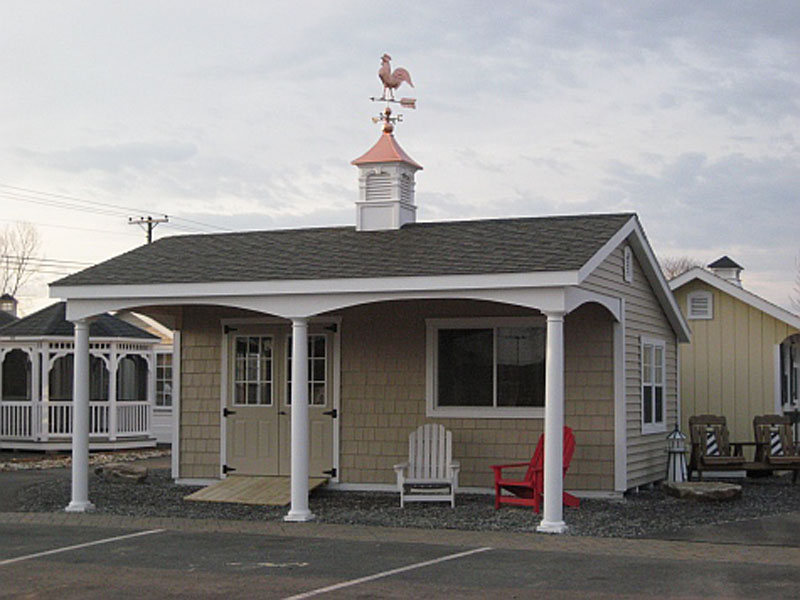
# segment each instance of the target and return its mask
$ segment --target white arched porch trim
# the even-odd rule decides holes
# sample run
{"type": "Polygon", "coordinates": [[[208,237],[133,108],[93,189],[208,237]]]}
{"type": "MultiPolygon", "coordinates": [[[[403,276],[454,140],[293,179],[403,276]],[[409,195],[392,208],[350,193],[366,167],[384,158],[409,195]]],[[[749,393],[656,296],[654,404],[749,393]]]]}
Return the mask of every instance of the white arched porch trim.
{"type": "MultiPolygon", "coordinates": [[[[523,307],[540,311],[547,319],[548,337],[547,350],[545,431],[558,449],[549,451],[552,464],[546,468],[546,479],[551,490],[550,503],[546,498],[543,531],[560,532],[565,530],[560,499],[563,488],[563,475],[561,467],[561,430],[564,420],[564,350],[563,327],[565,315],[590,301],[603,306],[617,322],[622,319],[621,300],[570,285],[530,286],[530,281],[515,277],[508,287],[482,287],[488,280],[467,282],[459,279],[464,288],[414,289],[400,289],[396,283],[389,289],[367,291],[326,289],[325,282],[313,282],[315,291],[284,293],[276,289],[247,294],[229,284],[216,287],[216,294],[206,287],[206,294],[190,297],[187,286],[173,286],[168,296],[126,297],[114,292],[103,298],[80,297],[68,300],[67,317],[74,318],[108,311],[146,307],[195,306],[208,305],[244,309],[270,317],[290,321],[296,333],[293,337],[293,356],[305,357],[306,345],[295,346],[307,336],[298,334],[306,328],[309,320],[324,313],[359,305],[397,301],[434,300],[476,300],[523,307]]],[[[299,400],[307,395],[308,373],[299,371],[292,376],[292,396],[299,401],[292,404],[292,445],[291,449],[292,505],[286,519],[292,521],[305,521],[314,517],[308,509],[308,403],[299,400]]],[[[293,360],[293,368],[305,364],[305,360],[293,360]]]]}

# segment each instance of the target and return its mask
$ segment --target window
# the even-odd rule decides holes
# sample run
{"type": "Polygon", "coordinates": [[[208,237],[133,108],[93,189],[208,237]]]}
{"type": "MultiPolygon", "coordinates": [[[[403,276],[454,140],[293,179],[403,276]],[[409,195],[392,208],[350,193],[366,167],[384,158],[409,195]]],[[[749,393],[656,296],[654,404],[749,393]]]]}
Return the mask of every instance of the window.
{"type": "Polygon", "coordinates": [[[495,319],[434,319],[428,321],[428,416],[481,417],[543,417],[545,376],[545,325],[542,319],[516,318],[499,318],[495,319]]]}
{"type": "Polygon", "coordinates": [[[156,406],[161,407],[172,407],[172,353],[156,353],[156,406]]]}
{"type": "Polygon", "coordinates": [[[652,433],[665,431],[665,342],[661,340],[654,340],[642,337],[641,346],[642,386],[642,433],[652,433]]]}
{"type": "Polygon", "coordinates": [[[687,294],[687,315],[688,319],[703,319],[708,320],[713,318],[713,294],[708,291],[697,291],[687,294]]]}
{"type": "MultiPolygon", "coordinates": [[[[308,355],[309,405],[316,406],[324,406],[326,402],[326,379],[327,367],[326,336],[322,334],[309,334],[308,339],[308,355]]],[[[290,335],[287,339],[287,404],[291,404],[292,347],[292,339],[290,335]]]]}
{"type": "Polygon", "coordinates": [[[235,349],[234,372],[234,405],[272,405],[272,338],[267,336],[237,336],[234,343],[235,349]]]}

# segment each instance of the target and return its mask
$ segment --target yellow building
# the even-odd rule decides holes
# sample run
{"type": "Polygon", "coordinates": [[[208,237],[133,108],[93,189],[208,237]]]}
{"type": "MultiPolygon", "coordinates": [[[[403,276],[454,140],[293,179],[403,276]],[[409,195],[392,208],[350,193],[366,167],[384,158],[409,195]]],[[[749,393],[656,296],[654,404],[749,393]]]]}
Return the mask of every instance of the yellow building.
{"type": "Polygon", "coordinates": [[[798,370],[800,366],[800,317],[773,304],[743,288],[740,276],[742,267],[726,256],[708,265],[710,270],[694,268],[671,280],[670,284],[679,305],[691,328],[692,342],[680,346],[681,420],[683,430],[688,432],[688,418],[696,414],[718,414],[727,418],[732,440],[747,441],[753,437],[752,419],[759,414],[777,414],[798,409],[798,370]]]}

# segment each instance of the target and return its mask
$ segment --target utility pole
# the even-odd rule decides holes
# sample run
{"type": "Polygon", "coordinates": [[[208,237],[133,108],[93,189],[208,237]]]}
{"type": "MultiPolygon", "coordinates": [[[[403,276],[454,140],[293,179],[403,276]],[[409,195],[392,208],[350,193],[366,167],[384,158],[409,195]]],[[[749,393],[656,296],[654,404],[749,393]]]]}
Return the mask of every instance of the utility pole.
{"type": "Polygon", "coordinates": [[[167,215],[164,215],[163,218],[154,218],[150,216],[144,217],[139,217],[135,219],[130,216],[128,221],[130,225],[136,224],[141,226],[146,231],[148,244],[152,244],[152,233],[154,228],[161,223],[167,223],[169,220],[167,215]]]}

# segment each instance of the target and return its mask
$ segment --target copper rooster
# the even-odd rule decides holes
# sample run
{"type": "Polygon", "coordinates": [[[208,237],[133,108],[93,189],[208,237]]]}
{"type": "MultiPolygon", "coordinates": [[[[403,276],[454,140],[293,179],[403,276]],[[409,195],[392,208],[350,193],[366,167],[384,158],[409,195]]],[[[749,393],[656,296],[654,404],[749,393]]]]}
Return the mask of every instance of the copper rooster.
{"type": "Polygon", "coordinates": [[[407,83],[409,86],[414,87],[409,73],[405,68],[399,67],[392,72],[390,62],[392,57],[385,53],[381,58],[382,63],[378,73],[379,78],[384,85],[383,99],[386,99],[387,89],[391,99],[394,99],[394,90],[398,88],[403,82],[407,83]]]}

